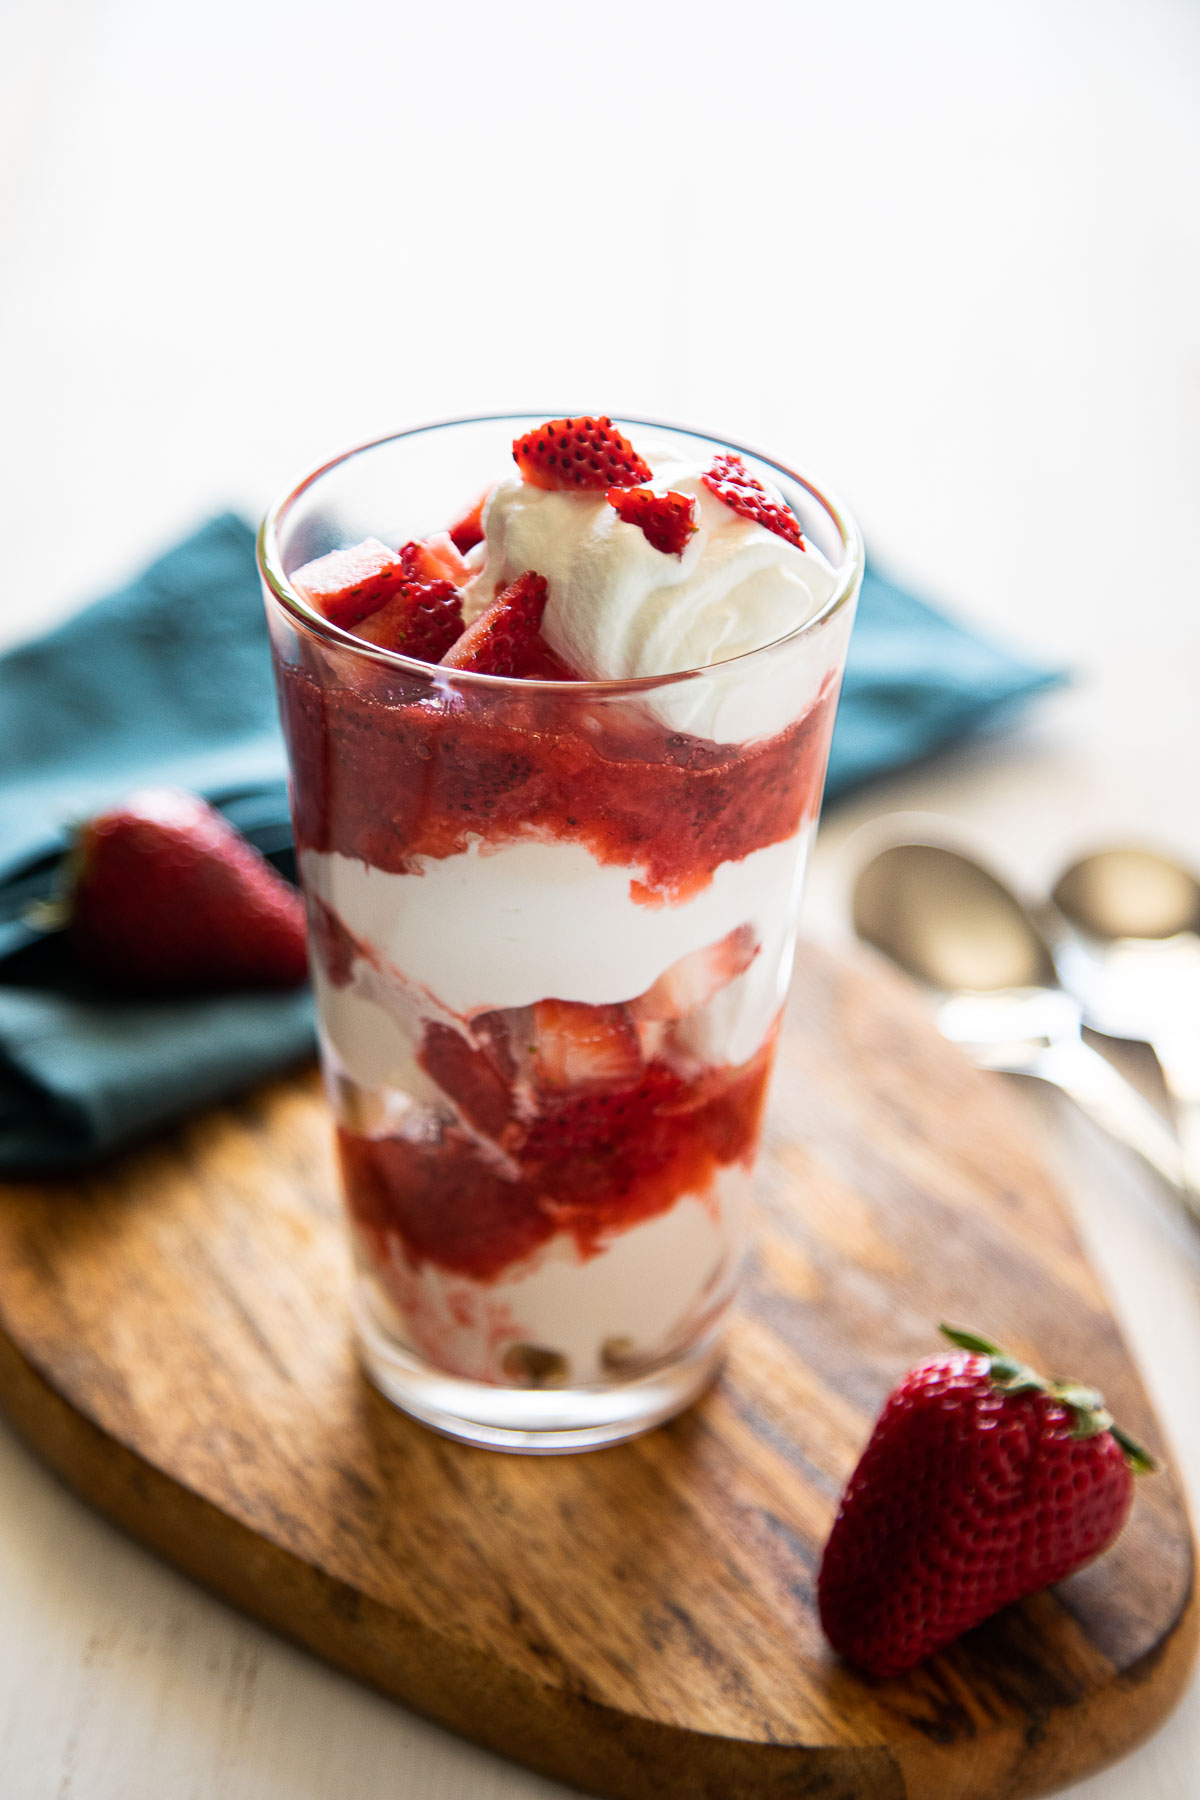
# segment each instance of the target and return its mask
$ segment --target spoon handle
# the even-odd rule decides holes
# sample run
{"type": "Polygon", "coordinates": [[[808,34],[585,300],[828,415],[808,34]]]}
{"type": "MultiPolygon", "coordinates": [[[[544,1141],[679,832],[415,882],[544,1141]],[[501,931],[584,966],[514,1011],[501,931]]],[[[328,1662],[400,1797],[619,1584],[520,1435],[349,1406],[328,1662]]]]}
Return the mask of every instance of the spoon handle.
{"type": "Polygon", "coordinates": [[[1188,1192],[1187,1197],[1189,1208],[1200,1222],[1200,1104],[1176,1101],[1176,1126],[1182,1148],[1188,1192]]]}
{"type": "Polygon", "coordinates": [[[1189,1190],[1181,1147],[1152,1105],[1097,1051],[1080,1039],[1067,1038],[1048,1045],[1026,1071],[1054,1084],[1068,1094],[1091,1118],[1113,1137],[1135,1151],[1170,1185],[1199,1220],[1200,1205],[1189,1190]]]}
{"type": "Polygon", "coordinates": [[[1166,1085],[1174,1105],[1177,1131],[1182,1149],[1186,1181],[1191,1192],[1194,1210],[1200,1215],[1200,1031],[1192,1028],[1157,1032],[1153,1042],[1166,1085]]]}

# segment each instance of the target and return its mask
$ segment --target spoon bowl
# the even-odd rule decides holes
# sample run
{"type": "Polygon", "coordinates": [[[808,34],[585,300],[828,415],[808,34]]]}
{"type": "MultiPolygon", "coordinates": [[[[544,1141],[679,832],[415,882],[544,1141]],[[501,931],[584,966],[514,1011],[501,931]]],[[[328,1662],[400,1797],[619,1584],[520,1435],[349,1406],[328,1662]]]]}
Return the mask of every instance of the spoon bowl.
{"type": "Polygon", "coordinates": [[[856,933],[937,994],[939,1028],[984,1067],[1034,1076],[1064,1090],[1109,1133],[1139,1153],[1176,1191],[1186,1195],[1180,1149],[1156,1111],[1082,1036],[1082,1007],[1060,984],[1052,951],[1026,907],[996,875],[962,851],[935,841],[903,841],[881,847],[859,870],[852,889],[851,910],[856,933]]]}
{"type": "Polygon", "coordinates": [[[1089,1020],[1103,1030],[1143,1039],[1153,1046],[1173,1105],[1190,1187],[1200,1209],[1200,882],[1191,871],[1163,854],[1136,848],[1112,848],[1084,857],[1065,871],[1052,890],[1056,906],[1078,935],[1055,946],[1062,978],[1082,995],[1089,1020]]]}
{"type": "Polygon", "coordinates": [[[1107,944],[1123,938],[1161,940],[1186,932],[1200,932],[1200,881],[1187,869],[1164,855],[1139,848],[1118,848],[1098,851],[1073,863],[1059,878],[1052,892],[1056,906],[1078,931],[1107,944]]]}
{"type": "Polygon", "coordinates": [[[1016,898],[994,875],[969,857],[940,844],[911,842],[886,847],[860,871],[853,892],[853,920],[858,935],[931,986],[947,993],[964,990],[982,993],[1057,985],[1051,952],[1016,898]]]}

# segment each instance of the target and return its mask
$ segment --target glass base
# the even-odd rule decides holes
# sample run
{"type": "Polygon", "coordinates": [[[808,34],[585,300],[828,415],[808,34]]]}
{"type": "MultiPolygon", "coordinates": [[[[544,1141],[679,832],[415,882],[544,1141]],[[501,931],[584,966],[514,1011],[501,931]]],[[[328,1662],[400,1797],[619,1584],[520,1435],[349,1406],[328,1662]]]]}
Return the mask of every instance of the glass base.
{"type": "Polygon", "coordinates": [[[597,1449],[638,1436],[677,1415],[699,1397],[716,1376],[722,1356],[722,1320],[685,1352],[654,1370],[623,1382],[543,1389],[504,1387],[448,1375],[399,1346],[381,1328],[360,1293],[355,1306],[360,1352],[367,1374],[379,1390],[401,1410],[447,1437],[481,1447],[525,1454],[549,1454],[597,1449]]]}

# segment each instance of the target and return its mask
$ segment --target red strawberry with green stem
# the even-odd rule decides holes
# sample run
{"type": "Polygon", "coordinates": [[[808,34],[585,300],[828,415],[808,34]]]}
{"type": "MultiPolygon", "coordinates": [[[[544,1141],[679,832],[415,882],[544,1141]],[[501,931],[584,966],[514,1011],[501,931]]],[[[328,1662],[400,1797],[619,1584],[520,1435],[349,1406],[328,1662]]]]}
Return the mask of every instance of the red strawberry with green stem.
{"type": "Polygon", "coordinates": [[[702,478],[705,485],[720,500],[740,515],[762,525],[802,550],[806,547],[799,522],[791,508],[751,473],[740,456],[732,452],[719,452],[702,478]]]}
{"type": "Polygon", "coordinates": [[[822,1625],[831,1644],[849,1661],[875,1676],[897,1676],[1005,1606],[1076,1571],[1105,1550],[1117,1536],[1132,1504],[1133,1476],[1156,1467],[1144,1449],[1114,1424],[1097,1391],[1072,1382],[1050,1382],[985,1339],[943,1325],[942,1332],[959,1349],[912,1369],[890,1396],[845,1493],[822,1560],[817,1591],[822,1625]]]}
{"type": "Polygon", "coordinates": [[[224,989],[290,987],[303,981],[307,972],[305,921],[302,898],[220,814],[194,795],[175,789],[146,789],[81,827],[68,866],[73,886],[67,900],[67,936],[78,961],[115,988],[144,993],[198,992],[224,989]]]}
{"type": "Polygon", "coordinates": [[[605,490],[611,488],[631,488],[651,480],[652,471],[607,416],[551,420],[514,441],[513,454],[526,484],[546,489],[605,490]]]}

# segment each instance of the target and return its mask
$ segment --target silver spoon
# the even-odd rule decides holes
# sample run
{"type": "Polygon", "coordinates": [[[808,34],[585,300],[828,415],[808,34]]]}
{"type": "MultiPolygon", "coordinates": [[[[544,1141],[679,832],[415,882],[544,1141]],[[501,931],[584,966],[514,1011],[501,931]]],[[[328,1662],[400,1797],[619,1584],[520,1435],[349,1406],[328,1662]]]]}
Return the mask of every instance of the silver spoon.
{"type": "Polygon", "coordinates": [[[1152,1106],[1081,1036],[1082,1007],[1060,986],[1050,949],[1021,903],[997,877],[964,854],[934,842],[906,842],[885,847],[860,869],[853,890],[853,921],[858,934],[940,995],[937,1018],[940,1029],[983,1067],[1036,1077],[1060,1088],[1111,1135],[1133,1149],[1186,1200],[1183,1159],[1177,1142],[1152,1106]]]}
{"type": "Polygon", "coordinates": [[[1099,851],[1075,863],[1061,875],[1053,891],[1054,903],[1083,939],[1056,945],[1056,959],[1064,980],[1081,992],[1088,1021],[1104,1031],[1148,1041],[1155,1050],[1174,1109],[1188,1183],[1200,1206],[1200,881],[1187,869],[1157,852],[1127,848],[1099,851]]]}

